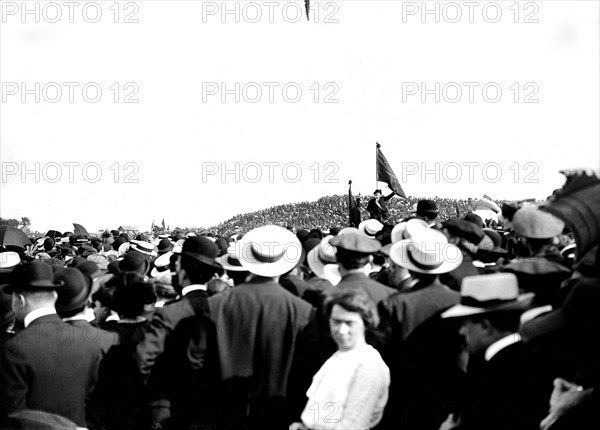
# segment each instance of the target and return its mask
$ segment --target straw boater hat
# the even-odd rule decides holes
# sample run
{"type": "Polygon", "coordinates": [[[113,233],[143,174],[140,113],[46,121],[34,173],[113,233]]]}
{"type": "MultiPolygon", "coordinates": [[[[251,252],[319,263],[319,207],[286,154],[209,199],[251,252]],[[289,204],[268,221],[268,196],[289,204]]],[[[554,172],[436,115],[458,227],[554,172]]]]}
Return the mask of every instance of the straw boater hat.
{"type": "Polygon", "coordinates": [[[18,253],[13,251],[8,251],[0,253],[0,273],[11,272],[21,261],[18,253]]]}
{"type": "Polygon", "coordinates": [[[130,250],[134,250],[146,255],[152,256],[156,256],[157,254],[154,250],[155,248],[153,244],[149,242],[141,241],[137,241],[133,242],[132,240],[133,243],[130,248],[130,250]]]}
{"type": "Polygon", "coordinates": [[[407,221],[401,222],[395,226],[392,230],[391,235],[391,242],[394,243],[404,239],[408,239],[422,228],[429,228],[429,226],[424,220],[415,218],[407,221]]]}
{"type": "Polygon", "coordinates": [[[381,231],[383,227],[382,223],[376,219],[370,219],[363,221],[359,224],[358,228],[360,232],[370,237],[374,238],[377,234],[377,233],[381,231]]]}
{"type": "Polygon", "coordinates": [[[342,236],[348,234],[353,234],[360,233],[360,231],[358,228],[354,227],[346,227],[342,229],[341,229],[336,236],[342,236]]]}
{"type": "Polygon", "coordinates": [[[224,270],[231,271],[247,271],[247,269],[243,267],[238,257],[239,243],[232,243],[227,249],[227,253],[216,259],[222,266],[224,270]]]}
{"type": "Polygon", "coordinates": [[[168,252],[161,255],[154,260],[154,266],[150,274],[151,278],[156,278],[160,276],[166,272],[170,274],[169,270],[170,264],[170,259],[174,252],[168,252]]]}
{"type": "Polygon", "coordinates": [[[320,244],[310,250],[307,255],[307,263],[311,270],[321,279],[326,279],[324,272],[324,267],[328,264],[337,264],[336,255],[336,248],[329,243],[334,236],[327,236],[321,240],[320,244]]]}
{"type": "Polygon", "coordinates": [[[449,272],[457,268],[461,263],[463,259],[462,253],[459,248],[452,244],[448,243],[446,236],[442,232],[429,228],[419,230],[409,239],[402,240],[393,244],[389,251],[390,257],[394,263],[409,270],[416,272],[430,274],[441,274],[449,272]]]}
{"type": "Polygon", "coordinates": [[[267,225],[250,231],[240,241],[238,257],[243,267],[248,271],[259,276],[274,277],[281,275],[293,269],[299,261],[302,255],[302,246],[295,234],[284,228],[273,225],[267,225]]]}
{"type": "Polygon", "coordinates": [[[517,278],[513,273],[498,273],[493,274],[474,276],[470,276],[463,279],[461,286],[461,303],[452,307],[442,314],[442,318],[447,318],[466,317],[472,315],[482,314],[493,312],[515,310],[524,310],[529,307],[534,297],[534,293],[519,294],[519,288],[517,278]]]}

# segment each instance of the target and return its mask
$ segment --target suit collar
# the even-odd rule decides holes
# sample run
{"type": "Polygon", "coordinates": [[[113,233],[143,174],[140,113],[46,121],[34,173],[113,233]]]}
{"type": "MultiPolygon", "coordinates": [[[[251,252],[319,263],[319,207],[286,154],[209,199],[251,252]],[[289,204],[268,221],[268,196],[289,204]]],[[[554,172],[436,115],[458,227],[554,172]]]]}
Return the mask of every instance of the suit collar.
{"type": "Polygon", "coordinates": [[[192,285],[190,285],[183,288],[182,291],[182,296],[185,296],[190,293],[196,291],[207,291],[207,289],[206,285],[196,284],[192,285]]]}
{"type": "Polygon", "coordinates": [[[24,318],[24,327],[26,328],[34,321],[42,317],[50,315],[56,315],[56,310],[54,306],[45,306],[34,310],[27,314],[24,318]]]}

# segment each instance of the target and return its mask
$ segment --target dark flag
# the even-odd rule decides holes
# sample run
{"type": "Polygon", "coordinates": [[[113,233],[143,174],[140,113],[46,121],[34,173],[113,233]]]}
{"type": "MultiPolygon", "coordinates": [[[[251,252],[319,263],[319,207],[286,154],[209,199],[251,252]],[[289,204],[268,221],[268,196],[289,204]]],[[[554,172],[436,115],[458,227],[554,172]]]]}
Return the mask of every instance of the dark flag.
{"type": "Polygon", "coordinates": [[[397,178],[385,156],[383,154],[379,147],[381,146],[378,142],[376,145],[376,180],[380,182],[384,182],[388,184],[388,187],[398,195],[404,198],[407,198],[397,178]]]}
{"type": "Polygon", "coordinates": [[[348,200],[349,218],[349,226],[358,227],[361,221],[360,208],[357,207],[356,201],[353,195],[351,188],[352,181],[350,179],[349,184],[348,200]]]}
{"type": "Polygon", "coordinates": [[[309,14],[310,10],[310,0],[305,0],[305,5],[307,17],[307,20],[311,19],[310,18],[309,14]]]}

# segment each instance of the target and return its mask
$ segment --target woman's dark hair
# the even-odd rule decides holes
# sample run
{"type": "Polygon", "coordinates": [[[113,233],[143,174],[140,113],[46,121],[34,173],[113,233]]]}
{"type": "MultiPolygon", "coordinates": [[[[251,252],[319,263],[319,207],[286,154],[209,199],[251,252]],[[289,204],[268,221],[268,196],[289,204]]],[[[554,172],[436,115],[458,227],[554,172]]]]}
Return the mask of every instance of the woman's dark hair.
{"type": "Polygon", "coordinates": [[[336,293],[326,299],[324,308],[326,317],[329,320],[334,305],[338,305],[350,312],[355,312],[360,315],[365,325],[365,328],[369,330],[375,329],[379,324],[379,316],[376,304],[366,291],[362,290],[356,290],[352,289],[336,293]]]}

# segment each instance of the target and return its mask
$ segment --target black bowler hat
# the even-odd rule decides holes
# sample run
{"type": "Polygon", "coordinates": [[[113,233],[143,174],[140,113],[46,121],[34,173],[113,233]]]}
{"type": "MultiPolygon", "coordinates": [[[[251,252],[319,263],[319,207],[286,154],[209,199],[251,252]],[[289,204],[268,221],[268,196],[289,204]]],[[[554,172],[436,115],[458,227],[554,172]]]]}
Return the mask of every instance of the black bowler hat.
{"type": "Polygon", "coordinates": [[[55,306],[59,314],[73,311],[82,308],[85,304],[91,292],[92,286],[92,278],[75,268],[67,268],[59,267],[55,273],[55,279],[64,282],[64,287],[58,291],[58,298],[55,306]]]}
{"type": "Polygon", "coordinates": [[[221,269],[222,267],[215,259],[219,253],[219,247],[209,239],[202,237],[193,236],[186,239],[183,245],[180,255],[187,256],[207,265],[221,269]]]}
{"type": "Polygon", "coordinates": [[[418,215],[437,215],[439,211],[438,212],[438,207],[436,202],[432,200],[430,200],[424,199],[426,200],[421,200],[418,202],[416,211],[418,215]]]}
{"type": "Polygon", "coordinates": [[[167,239],[161,239],[157,247],[157,250],[159,254],[163,254],[168,252],[172,250],[173,249],[173,245],[171,241],[167,239]]]}
{"type": "Polygon", "coordinates": [[[144,256],[144,255],[136,251],[131,251],[126,253],[123,259],[119,263],[118,267],[121,272],[134,272],[144,274],[147,272],[149,266],[149,262],[144,256]]]}
{"type": "Polygon", "coordinates": [[[34,261],[16,267],[11,274],[10,277],[12,279],[11,283],[0,286],[3,292],[7,294],[12,294],[13,291],[18,290],[45,289],[56,289],[64,286],[63,282],[54,282],[54,275],[51,266],[40,261],[34,261]]]}

